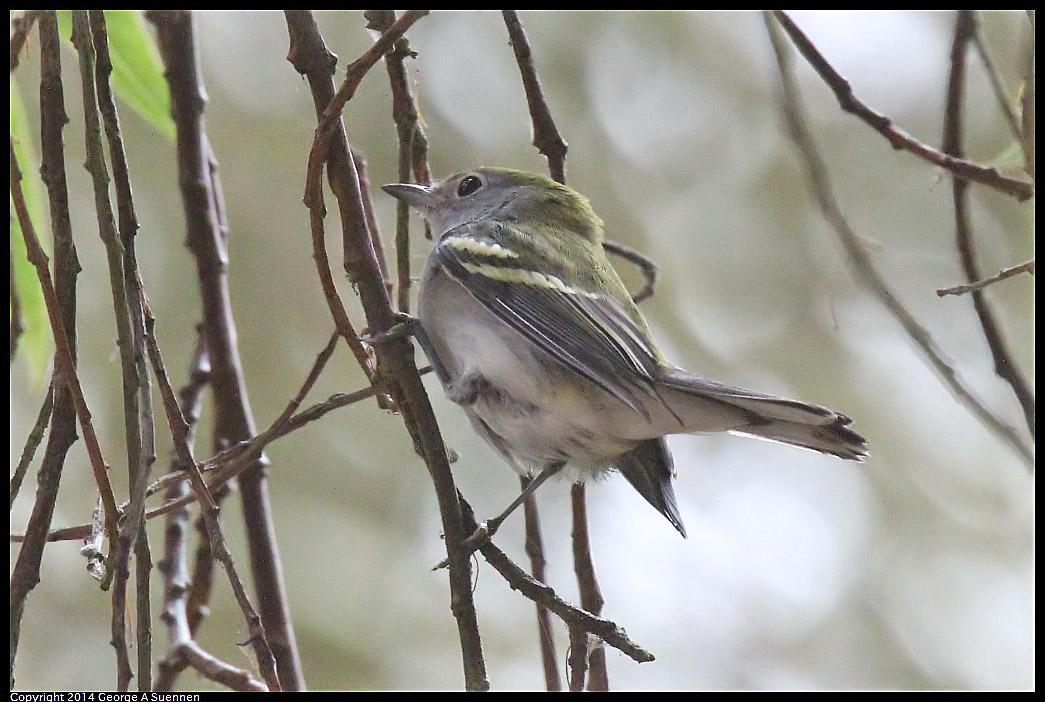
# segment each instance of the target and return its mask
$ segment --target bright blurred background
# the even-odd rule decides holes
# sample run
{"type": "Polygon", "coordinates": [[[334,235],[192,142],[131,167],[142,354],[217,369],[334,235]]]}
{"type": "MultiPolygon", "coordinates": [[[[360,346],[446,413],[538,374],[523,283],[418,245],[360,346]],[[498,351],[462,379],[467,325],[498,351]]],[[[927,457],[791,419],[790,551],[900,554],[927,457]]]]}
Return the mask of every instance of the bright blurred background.
{"type": "MultiPolygon", "coordinates": [[[[660,287],[642,309],[671,360],[708,378],[823,404],[848,414],[871,445],[871,458],[862,466],[764,442],[726,436],[673,437],[679,502],[690,536],[685,541],[619,477],[588,488],[593,552],[609,616],[658,658],[641,666],[608,648],[610,682],[613,689],[1009,689],[1034,687],[1034,479],[1026,464],[954,399],[893,319],[854,280],[838,240],[816,210],[801,163],[783,128],[776,66],[758,13],[523,12],[550,109],[568,143],[567,182],[590,197],[612,238],[648,253],[661,267],[660,287]]],[[[459,689],[464,679],[445,573],[430,570],[445,555],[434,492],[399,420],[369,402],[336,412],[271,446],[274,513],[305,678],[312,689],[459,689]]],[[[286,60],[287,34],[283,13],[201,12],[196,19],[208,94],[207,123],[221,169],[230,225],[230,281],[243,363],[256,421],[267,427],[295,392],[333,328],[314,273],[303,193],[305,163],[315,124],[309,88],[286,60]]],[[[1026,437],[1022,415],[1008,386],[997,378],[969,298],[937,298],[935,289],[965,282],[956,256],[949,178],[840,111],[832,95],[802,59],[794,59],[815,132],[842,206],[891,287],[934,336],[975,391],[1026,437]]],[[[438,177],[484,164],[546,172],[532,145],[525,97],[499,12],[435,12],[407,34],[419,59],[409,62],[438,177]]],[[[867,102],[928,143],[940,143],[953,12],[798,12],[793,17],[867,102]]],[[[109,597],[88,577],[76,541],[47,546],[40,585],[29,597],[16,674],[19,689],[100,689],[114,686],[114,655],[109,643],[109,597]]],[[[184,381],[200,307],[176,181],[173,146],[127,108],[122,115],[140,221],[139,258],[167,365],[177,385],[184,381]]],[[[124,472],[119,369],[110,295],[83,157],[82,117],[74,54],[65,52],[69,179],[81,263],[79,323],[81,378],[114,476],[124,472]]],[[[543,689],[533,606],[480,560],[475,600],[493,689],[543,689]]],[[[518,491],[517,479],[427,378],[445,438],[461,457],[454,470],[459,486],[482,516],[498,512],[518,491]]],[[[1033,257],[1033,206],[975,185],[969,192],[982,270],[990,273],[1033,257]]],[[[373,184],[396,181],[396,145],[387,75],[378,64],[345,110],[349,140],[368,157],[373,184]]],[[[991,163],[1013,144],[977,55],[969,52],[966,144],[970,158],[991,163]]],[[[1022,276],[991,287],[989,294],[1017,362],[1034,379],[1033,278],[1022,276]]],[[[570,556],[568,486],[558,482],[538,492],[551,584],[570,601],[577,597],[570,556]]],[[[985,12],[982,29],[1013,98],[1030,50],[1030,26],[1024,12],[985,12]]],[[[220,571],[210,618],[200,643],[233,664],[250,667],[242,618],[220,571]]],[[[54,527],[88,522],[95,491],[82,441],[70,451],[54,527]]],[[[46,382],[13,365],[11,399],[12,467],[36,416],[46,382]]],[[[373,42],[360,12],[320,13],[321,31],[343,67],[373,42]]],[[[363,375],[342,347],[310,399],[364,387],[363,375]]],[[[39,57],[32,43],[16,78],[34,116],[39,57]]],[[[525,564],[520,514],[495,539],[518,563],[525,564]]],[[[24,529],[36,483],[31,473],[10,516],[12,532],[24,529]]],[[[246,573],[237,499],[223,513],[235,555],[246,573]]],[[[392,251],[394,202],[377,194],[385,250],[392,251]]],[[[429,248],[414,219],[412,261],[419,271],[429,248]]],[[[157,615],[153,632],[157,656],[166,650],[166,632],[157,615]]],[[[335,217],[328,217],[331,259],[340,260],[335,217]]],[[[150,524],[154,558],[160,558],[162,523],[150,524]]],[[[208,681],[186,673],[182,689],[214,688],[208,681]]],[[[155,472],[166,473],[170,442],[163,442],[155,472]]],[[[568,636],[560,624],[554,634],[564,662],[568,636]]],[[[205,430],[196,455],[210,454],[205,430]]]]}

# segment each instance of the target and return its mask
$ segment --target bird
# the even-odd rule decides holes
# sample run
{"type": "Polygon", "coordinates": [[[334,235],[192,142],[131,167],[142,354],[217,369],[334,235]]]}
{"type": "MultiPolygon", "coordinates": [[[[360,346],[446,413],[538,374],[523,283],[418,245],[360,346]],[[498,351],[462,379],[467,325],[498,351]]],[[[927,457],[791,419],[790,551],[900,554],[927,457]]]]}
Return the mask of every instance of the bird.
{"type": "Polygon", "coordinates": [[[413,334],[427,354],[449,400],[462,407],[475,431],[520,475],[534,477],[525,491],[490,523],[489,534],[546,479],[561,473],[578,482],[617,472],[684,537],[686,533],[672,483],[676,474],[666,435],[723,432],[765,439],[854,461],[867,457],[867,441],[852,429],[850,417],[819,405],[736,387],[696,376],[667,360],[656,345],[647,323],[606,255],[604,224],[582,194],[545,176],[517,170],[482,167],[429,184],[399,183],[384,185],[382,190],[415,209],[429,224],[435,243],[421,276],[413,334]]]}

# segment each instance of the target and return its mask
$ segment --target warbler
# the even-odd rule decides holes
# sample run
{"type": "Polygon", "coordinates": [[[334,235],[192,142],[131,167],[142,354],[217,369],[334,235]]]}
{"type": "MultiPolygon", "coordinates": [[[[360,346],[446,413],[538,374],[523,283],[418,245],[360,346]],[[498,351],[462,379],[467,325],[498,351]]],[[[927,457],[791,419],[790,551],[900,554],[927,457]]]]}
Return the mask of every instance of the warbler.
{"type": "Polygon", "coordinates": [[[657,348],[646,322],[605,254],[603,223],[584,196],[546,177],[516,170],[480,168],[427,186],[402,183],[382,186],[386,192],[416,209],[428,221],[436,241],[420,282],[416,336],[430,358],[449,399],[463,408],[476,431],[521,475],[537,475],[530,487],[498,519],[502,519],[546,478],[566,468],[574,481],[617,471],[685,537],[685,532],[671,481],[675,474],[665,435],[724,431],[762,438],[857,461],[867,455],[865,439],[851,429],[849,417],[821,406],[701,379],[670,363],[657,348]]]}

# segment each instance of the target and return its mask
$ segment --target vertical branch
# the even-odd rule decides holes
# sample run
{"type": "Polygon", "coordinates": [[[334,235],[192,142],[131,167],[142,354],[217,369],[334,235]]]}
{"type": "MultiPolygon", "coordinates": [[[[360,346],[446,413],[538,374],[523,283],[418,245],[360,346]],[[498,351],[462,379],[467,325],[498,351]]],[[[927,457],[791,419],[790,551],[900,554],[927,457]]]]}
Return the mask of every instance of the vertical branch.
{"type": "MultiPolygon", "coordinates": [[[[335,94],[333,79],[338,58],[326,47],[310,10],[286,10],[285,14],[290,41],[288,60],[309,83],[317,117],[321,118],[335,94]]],[[[325,238],[318,236],[322,222],[313,221],[311,226],[313,254],[324,295],[334,323],[371,383],[375,383],[375,369],[352,324],[335,285],[326,250],[325,238]]],[[[327,170],[328,182],[338,204],[343,228],[350,215],[343,204],[350,198],[350,187],[347,181],[350,170],[347,164],[351,157],[341,118],[336,123],[327,154],[327,170]]],[[[317,193],[319,204],[312,215],[313,219],[325,213],[321,187],[317,193]]],[[[390,409],[394,404],[386,392],[382,391],[378,396],[379,405],[390,409]]],[[[382,281],[387,280],[387,265],[378,264],[382,281]]]]}
{"type": "MultiPolygon", "coordinates": [[[[10,581],[10,684],[14,687],[14,671],[25,601],[29,593],[40,582],[39,569],[52,517],[66,454],[77,438],[77,416],[81,406],[85,413],[85,435],[91,423],[75,375],[76,349],[76,279],[80,268],[73,240],[69,214],[62,131],[67,121],[61,75],[60,42],[55,11],[48,11],[40,17],[41,88],[40,93],[42,163],[41,174],[48,193],[54,252],[55,283],[51,283],[46,259],[35,240],[35,234],[21,195],[20,176],[12,147],[11,154],[11,188],[29,253],[40,277],[56,347],[55,369],[52,381],[53,405],[51,427],[37,480],[36,498],[26,530],[25,539],[15,559],[10,581]]],[[[91,455],[99,487],[109,484],[95,438],[91,455]]],[[[115,515],[115,502],[112,498],[110,515],[115,515]]]]}
{"type": "Polygon", "coordinates": [[[374,209],[371,184],[369,176],[368,162],[365,156],[354,149],[350,155],[356,167],[359,178],[361,198],[363,203],[367,226],[372,235],[375,251],[386,292],[390,297],[393,293],[394,285],[389,274],[387,261],[383,248],[382,239],[374,209]]]}
{"type": "MultiPolygon", "coordinates": [[[[413,349],[407,340],[395,338],[376,348],[380,378],[388,387],[400,406],[405,423],[427,465],[435,487],[448,553],[452,611],[457,622],[462,654],[466,690],[486,690],[489,686],[471,587],[471,561],[461,545],[465,538],[460,504],[439,428],[413,359],[413,349]]],[[[341,211],[345,272],[358,290],[371,334],[379,335],[388,330],[395,321],[393,309],[382,280],[361,199],[358,174],[350,158],[344,158],[339,180],[345,189],[340,193],[334,189],[341,211]]],[[[314,238],[323,239],[322,171],[325,163],[334,170],[331,154],[342,150],[341,139],[345,139],[344,152],[350,153],[341,118],[343,108],[365,75],[404,32],[428,11],[406,11],[359,59],[348,66],[346,80],[324,107],[309,156],[304,200],[309,209],[314,238]]],[[[330,55],[311,17],[288,13],[288,25],[293,24],[291,31],[303,33],[290,53],[295,64],[313,65],[300,54],[307,48],[320,57],[327,56],[326,64],[332,68],[330,55]]],[[[309,78],[317,106],[323,93],[329,94],[329,86],[309,78]]]]}
{"type": "Polygon", "coordinates": [[[28,436],[18,463],[10,481],[10,505],[12,509],[25,476],[47,428],[52,416],[55,381],[53,377],[48,386],[44,399],[33,427],[28,436]]]}
{"type": "MultiPolygon", "coordinates": [[[[959,9],[951,51],[942,147],[943,152],[956,158],[964,158],[963,135],[963,99],[967,48],[977,35],[975,12],[959,9]]],[[[1035,398],[1020,370],[1011,355],[984,290],[975,288],[971,293],[973,305],[992,356],[996,374],[1010,385],[1023,411],[1028,428],[1033,438],[1035,431],[1035,398]]],[[[970,183],[952,174],[952,190],[955,218],[955,240],[961,263],[968,283],[978,282],[982,278],[975,248],[967,192],[970,183]]]]}
{"type": "MultiPolygon", "coordinates": [[[[227,278],[227,256],[217,201],[214,165],[204,123],[205,96],[196,48],[192,14],[184,11],[148,11],[147,16],[157,27],[160,49],[172,95],[172,111],[177,130],[177,152],[179,176],[188,228],[188,245],[196,260],[207,346],[212,369],[211,385],[216,403],[216,440],[221,448],[250,438],[256,431],[247,396],[237,345],[227,278]]],[[[299,656],[291,622],[267,491],[266,460],[263,455],[241,476],[241,500],[261,618],[277,663],[281,688],[296,691],[304,687],[299,656]]]]}
{"type": "Polygon", "coordinates": [[[519,68],[532,121],[534,134],[533,145],[546,157],[551,177],[561,183],[565,183],[565,158],[568,146],[559,133],[544,97],[538,76],[533,63],[531,51],[527,38],[516,11],[505,9],[502,13],[519,68]]]}
{"type": "Polygon", "coordinates": [[[14,253],[14,241],[9,239],[10,273],[10,285],[9,289],[10,303],[10,341],[9,362],[13,364],[19,338],[25,329],[21,311],[21,305],[15,278],[14,253]]]}
{"type": "MultiPolygon", "coordinates": [[[[396,125],[398,141],[398,182],[411,182],[417,145],[421,145],[422,153],[426,150],[427,141],[418,120],[418,112],[406,73],[404,63],[406,58],[415,58],[417,53],[411,50],[408,38],[403,36],[396,40],[391,49],[384,57],[389,78],[393,101],[392,110],[393,119],[396,125]]],[[[397,309],[403,313],[409,312],[411,279],[410,274],[410,242],[409,235],[410,207],[405,201],[397,200],[396,239],[397,279],[397,309]]],[[[368,10],[365,14],[369,21],[368,27],[385,32],[395,23],[395,10],[368,10]]]]}
{"type": "MultiPolygon", "coordinates": [[[[128,464],[129,484],[135,485],[141,452],[141,437],[138,396],[138,384],[124,271],[124,246],[118,235],[109,199],[109,177],[104,157],[95,81],[95,49],[92,41],[87,10],[72,11],[72,39],[78,53],[81,78],[85,128],[86,158],[85,166],[91,175],[99,233],[107,254],[110,285],[117,331],[117,342],[121,363],[125,438],[128,464]]],[[[137,534],[140,521],[124,522],[114,547],[109,572],[113,578],[111,624],[111,644],[115,650],[117,663],[117,689],[122,692],[127,690],[132,676],[127,643],[126,598],[130,551],[137,534]]]]}
{"type": "MultiPolygon", "coordinates": [[[[179,615],[185,610],[187,597],[191,584],[187,569],[187,541],[189,513],[186,505],[169,511],[165,520],[163,556],[157,565],[163,579],[163,608],[160,617],[167,625],[171,645],[169,653],[160,660],[154,686],[155,691],[172,691],[178,675],[187,667],[187,662],[178,660],[173,650],[179,639],[180,631],[176,628],[179,615]]],[[[196,428],[202,403],[202,396],[209,374],[209,369],[203,337],[201,333],[197,338],[187,382],[178,392],[179,404],[186,427],[186,442],[190,449],[194,449],[196,428]]],[[[177,500],[189,495],[188,482],[179,480],[171,484],[164,493],[165,500],[177,500]]],[[[187,471],[176,451],[172,451],[170,462],[171,471],[187,471]]]]}
{"type": "MultiPolygon", "coordinates": [[[[595,573],[591,552],[585,500],[585,485],[577,484],[572,487],[571,498],[573,509],[573,520],[572,535],[574,563],[582,607],[596,616],[601,615],[604,601],[595,573]]],[[[583,644],[584,654],[590,667],[587,689],[591,691],[609,691],[609,686],[604,647],[599,646],[589,651],[587,637],[584,637],[583,644]]],[[[577,656],[577,644],[573,642],[573,635],[571,631],[571,644],[577,656]]]]}
{"type": "MultiPolygon", "coordinates": [[[[166,521],[164,552],[159,568],[164,577],[164,606],[161,616],[167,627],[171,643],[168,654],[161,660],[154,691],[171,691],[181,671],[191,666],[207,678],[226,685],[233,689],[249,691],[266,691],[266,687],[252,678],[248,673],[218,660],[204,651],[193,639],[194,631],[190,625],[189,600],[188,594],[191,583],[188,572],[186,552],[186,541],[188,529],[188,509],[183,506],[170,512],[166,521]]],[[[202,392],[208,382],[210,369],[202,334],[198,336],[189,374],[189,382],[178,392],[179,404],[186,427],[185,444],[192,448],[201,405],[202,392]]],[[[174,500],[188,495],[188,484],[183,481],[176,481],[167,489],[166,498],[174,500]]],[[[189,471],[175,450],[171,463],[174,470],[189,471]]]]}
{"type": "MultiPolygon", "coordinates": [[[[122,571],[117,578],[126,579],[126,563],[132,545],[135,553],[136,583],[136,620],[139,691],[151,690],[151,598],[150,594],[151,556],[144,523],[145,498],[151,466],[155,458],[155,441],[151,399],[151,384],[144,346],[144,319],[139,301],[141,284],[133,242],[138,226],[131,190],[130,176],[115,102],[109,82],[112,71],[105,21],[103,12],[94,10],[88,16],[96,60],[94,80],[97,93],[97,102],[109,147],[119,221],[119,241],[122,252],[121,264],[123,291],[121,305],[126,311],[130,332],[129,347],[125,353],[121,342],[121,354],[129,357],[132,370],[125,373],[127,379],[136,381],[134,388],[125,388],[127,420],[128,468],[131,490],[128,518],[121,530],[115,561],[122,571]]],[[[118,581],[113,595],[114,609],[123,609],[123,583],[118,581]]],[[[92,139],[100,151],[100,138],[95,134],[92,139]]],[[[89,118],[96,126],[97,114],[89,118]]],[[[104,173],[103,159],[99,170],[104,173]]],[[[110,211],[107,222],[113,221],[110,211]]]]}
{"type": "MultiPolygon", "coordinates": [[[[538,604],[536,610],[539,642],[547,692],[560,692],[562,687],[551,622],[550,610],[538,604]]],[[[526,534],[525,549],[531,565],[531,572],[536,581],[546,582],[545,566],[546,562],[543,547],[537,504],[532,494],[524,503],[525,530],[526,534]]],[[[520,475],[521,489],[525,491],[531,479],[520,475]]]]}

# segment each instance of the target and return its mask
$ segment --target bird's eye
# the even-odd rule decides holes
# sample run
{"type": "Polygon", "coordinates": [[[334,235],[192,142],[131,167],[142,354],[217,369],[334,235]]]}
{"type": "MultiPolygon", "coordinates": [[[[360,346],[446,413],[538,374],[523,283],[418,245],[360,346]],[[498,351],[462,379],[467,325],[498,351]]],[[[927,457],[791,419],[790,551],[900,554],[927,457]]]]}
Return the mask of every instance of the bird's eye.
{"type": "Polygon", "coordinates": [[[474,175],[469,175],[462,179],[459,184],[457,191],[457,195],[460,197],[465,197],[470,195],[482,188],[483,184],[480,178],[474,175]]]}

